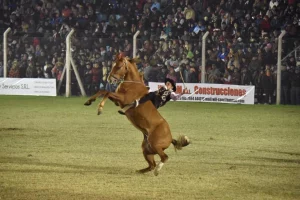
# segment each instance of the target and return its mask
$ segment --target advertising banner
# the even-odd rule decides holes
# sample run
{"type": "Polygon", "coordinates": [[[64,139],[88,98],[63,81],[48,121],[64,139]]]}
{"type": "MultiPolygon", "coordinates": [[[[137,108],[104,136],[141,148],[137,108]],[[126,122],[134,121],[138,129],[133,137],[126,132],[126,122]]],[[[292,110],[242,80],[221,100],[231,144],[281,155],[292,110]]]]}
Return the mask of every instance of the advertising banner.
{"type": "MultiPolygon", "coordinates": [[[[200,102],[213,102],[218,103],[249,104],[254,104],[255,86],[234,85],[218,84],[186,83],[187,92],[177,101],[200,102]]],[[[164,86],[164,83],[149,82],[150,91],[154,91],[159,89],[159,88],[164,86]]],[[[184,85],[181,83],[176,83],[176,93],[183,93],[184,89],[184,85]]]]}
{"type": "Polygon", "coordinates": [[[56,91],[56,79],[51,79],[31,78],[0,78],[0,95],[24,95],[45,96],[56,96],[57,92],[56,91]]]}

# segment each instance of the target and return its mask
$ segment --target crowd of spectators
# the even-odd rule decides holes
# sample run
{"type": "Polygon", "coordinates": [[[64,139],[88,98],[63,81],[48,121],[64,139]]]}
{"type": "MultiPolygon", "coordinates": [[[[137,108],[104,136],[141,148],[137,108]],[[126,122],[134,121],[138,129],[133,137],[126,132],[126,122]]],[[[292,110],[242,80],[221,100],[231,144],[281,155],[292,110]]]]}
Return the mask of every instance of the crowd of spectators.
{"type": "MultiPolygon", "coordinates": [[[[282,58],[287,57],[283,63],[282,84],[282,104],[300,104],[300,74],[299,57],[294,53],[288,54],[300,45],[300,4],[295,0],[164,0],[45,0],[0,0],[2,17],[0,17],[1,33],[9,26],[12,30],[8,38],[8,77],[47,78],[53,78],[60,79],[65,61],[65,37],[73,27],[75,31],[73,38],[71,50],[88,95],[101,88],[105,88],[107,76],[116,53],[121,52],[128,56],[132,56],[132,37],[139,29],[137,56],[140,57],[139,70],[143,72],[146,84],[151,81],[162,81],[167,77],[171,78],[178,82],[182,82],[180,70],[186,83],[194,83],[201,82],[201,61],[202,37],[205,32],[209,32],[206,45],[206,83],[212,83],[246,85],[255,85],[257,103],[273,103],[276,95],[276,70],[278,37],[283,29],[287,32],[283,39],[282,58]]],[[[3,64],[0,62],[0,77],[3,76],[3,64]]],[[[76,87],[76,80],[73,76],[73,83],[76,87]]],[[[0,57],[4,53],[1,46],[0,57]]]]}

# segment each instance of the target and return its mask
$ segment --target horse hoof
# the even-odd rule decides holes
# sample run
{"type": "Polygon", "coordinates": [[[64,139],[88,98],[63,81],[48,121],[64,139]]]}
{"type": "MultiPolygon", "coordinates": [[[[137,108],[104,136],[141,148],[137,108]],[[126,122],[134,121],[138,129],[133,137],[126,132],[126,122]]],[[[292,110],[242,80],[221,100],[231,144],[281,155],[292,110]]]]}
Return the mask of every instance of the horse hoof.
{"type": "Polygon", "coordinates": [[[91,101],[88,101],[83,104],[86,106],[87,106],[91,105],[91,101]]]}
{"type": "Polygon", "coordinates": [[[162,168],[164,164],[163,162],[159,162],[159,164],[155,167],[154,171],[154,175],[156,176],[160,173],[159,172],[162,168]]]}
{"type": "Polygon", "coordinates": [[[84,105],[88,106],[92,104],[92,102],[93,102],[97,99],[91,99],[87,100],[84,104],[84,105]]]}
{"type": "Polygon", "coordinates": [[[98,111],[97,114],[98,115],[102,114],[102,111],[98,111]]]}

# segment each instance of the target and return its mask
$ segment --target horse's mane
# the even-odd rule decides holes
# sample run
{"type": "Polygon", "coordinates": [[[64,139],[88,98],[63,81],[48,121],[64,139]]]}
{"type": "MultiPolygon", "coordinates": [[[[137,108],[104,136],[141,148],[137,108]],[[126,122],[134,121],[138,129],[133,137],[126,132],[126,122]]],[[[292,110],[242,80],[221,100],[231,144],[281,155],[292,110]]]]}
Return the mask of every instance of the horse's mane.
{"type": "Polygon", "coordinates": [[[144,77],[143,79],[144,75],[144,72],[142,72],[138,71],[137,65],[135,65],[141,62],[140,58],[136,57],[135,58],[131,58],[127,56],[125,57],[127,60],[128,61],[134,66],[135,66],[135,67],[139,74],[142,81],[144,81],[144,77]]]}

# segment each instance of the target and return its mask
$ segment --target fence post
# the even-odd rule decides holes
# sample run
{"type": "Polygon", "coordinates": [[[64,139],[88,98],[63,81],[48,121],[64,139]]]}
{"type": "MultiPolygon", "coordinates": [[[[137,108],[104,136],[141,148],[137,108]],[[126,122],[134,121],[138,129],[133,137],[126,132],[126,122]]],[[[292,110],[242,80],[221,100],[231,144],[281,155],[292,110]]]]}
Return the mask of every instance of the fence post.
{"type": "Polygon", "coordinates": [[[71,64],[73,67],[74,72],[79,86],[81,93],[81,95],[85,97],[86,95],[85,91],[84,86],[81,80],[80,75],[77,69],[77,66],[76,66],[72,56],[70,58],[71,64]]]}
{"type": "Polygon", "coordinates": [[[136,48],[137,50],[136,43],[136,39],[140,32],[139,30],[134,34],[133,39],[133,58],[136,57],[136,48]]]}
{"type": "Polygon", "coordinates": [[[74,29],[72,29],[69,33],[66,38],[66,64],[65,62],[66,70],[66,97],[70,97],[71,93],[71,62],[70,58],[71,54],[70,50],[71,44],[71,37],[74,32],[74,29]]]}
{"type": "Polygon", "coordinates": [[[11,30],[11,28],[9,28],[4,32],[3,37],[3,64],[4,70],[3,77],[6,78],[7,76],[7,36],[8,34],[11,30]]]}
{"type": "Polygon", "coordinates": [[[208,31],[203,35],[202,40],[202,62],[201,77],[201,83],[205,83],[205,73],[206,73],[205,69],[206,57],[205,59],[206,51],[206,39],[209,33],[208,31]]]}
{"type": "Polygon", "coordinates": [[[282,52],[282,39],[286,32],[284,29],[279,36],[278,39],[278,48],[277,65],[277,83],[276,100],[276,104],[279,105],[280,105],[281,95],[281,62],[282,58],[281,60],[282,52]]]}

